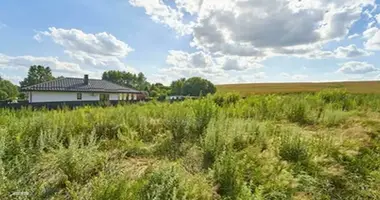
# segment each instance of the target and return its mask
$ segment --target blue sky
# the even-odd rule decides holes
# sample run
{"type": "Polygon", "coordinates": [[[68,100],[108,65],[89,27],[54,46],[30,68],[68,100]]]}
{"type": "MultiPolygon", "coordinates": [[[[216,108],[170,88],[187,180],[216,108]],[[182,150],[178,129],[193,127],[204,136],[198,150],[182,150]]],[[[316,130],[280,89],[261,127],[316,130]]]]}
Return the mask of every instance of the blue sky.
{"type": "Polygon", "coordinates": [[[0,76],[16,83],[26,76],[29,65],[37,64],[51,66],[54,75],[80,77],[89,73],[91,77],[99,78],[104,70],[121,70],[144,73],[150,81],[168,84],[172,81],[182,77],[201,76],[217,83],[283,82],[360,80],[377,80],[380,73],[380,28],[380,1],[368,0],[184,0],[80,0],[53,1],[43,0],[28,1],[14,0],[1,0],[0,5],[0,76]]]}

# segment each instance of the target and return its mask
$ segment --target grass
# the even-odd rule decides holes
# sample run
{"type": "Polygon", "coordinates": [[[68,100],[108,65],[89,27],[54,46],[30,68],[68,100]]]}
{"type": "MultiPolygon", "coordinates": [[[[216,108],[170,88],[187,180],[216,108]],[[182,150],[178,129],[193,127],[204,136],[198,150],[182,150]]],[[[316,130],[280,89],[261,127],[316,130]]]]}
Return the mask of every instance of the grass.
{"type": "Polygon", "coordinates": [[[0,199],[181,199],[218,199],[222,200],[245,199],[380,199],[380,94],[354,94],[338,89],[330,89],[314,93],[306,93],[282,95],[256,95],[243,99],[236,93],[218,94],[198,100],[189,100],[172,104],[152,102],[148,103],[105,108],[95,107],[86,107],[73,110],[34,111],[26,109],[16,111],[4,109],[0,111],[0,199]],[[27,192],[27,196],[16,196],[21,192],[27,192]]]}
{"type": "Polygon", "coordinates": [[[223,93],[232,92],[240,93],[243,96],[254,94],[263,94],[286,93],[309,92],[316,92],[320,91],[324,89],[335,88],[345,89],[351,93],[360,93],[364,94],[373,93],[380,93],[380,81],[360,81],[354,82],[334,82],[312,83],[260,83],[242,84],[238,84],[218,85],[217,90],[223,93]]]}

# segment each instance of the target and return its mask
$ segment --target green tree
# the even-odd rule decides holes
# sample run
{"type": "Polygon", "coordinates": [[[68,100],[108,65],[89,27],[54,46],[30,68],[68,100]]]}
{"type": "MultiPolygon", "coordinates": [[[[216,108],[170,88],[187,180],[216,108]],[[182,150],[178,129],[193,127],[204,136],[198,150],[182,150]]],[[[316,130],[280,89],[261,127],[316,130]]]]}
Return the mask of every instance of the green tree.
{"type": "Polygon", "coordinates": [[[193,77],[186,80],[183,87],[183,95],[197,96],[201,95],[214,94],[216,91],[216,87],[209,81],[205,79],[198,77],[193,77]]]}
{"type": "Polygon", "coordinates": [[[8,99],[8,95],[5,91],[1,90],[0,91],[0,100],[7,100],[8,99]]]}
{"type": "Polygon", "coordinates": [[[149,81],[148,83],[144,74],[140,72],[138,75],[123,71],[111,70],[103,73],[102,78],[104,80],[106,80],[122,86],[134,88],[138,90],[144,90],[148,88],[149,88],[149,81]]]}
{"type": "Polygon", "coordinates": [[[147,79],[144,74],[140,72],[137,76],[136,79],[136,85],[137,83],[136,89],[140,90],[144,90],[146,88],[150,85],[148,81],[147,80],[147,79]]]}
{"type": "Polygon", "coordinates": [[[170,86],[172,96],[173,95],[183,95],[183,90],[186,79],[184,78],[182,78],[178,80],[172,82],[170,86]]]}
{"type": "Polygon", "coordinates": [[[151,85],[148,91],[150,96],[153,97],[159,97],[161,96],[166,97],[169,93],[170,95],[170,87],[165,86],[161,83],[156,83],[151,85]]]}
{"type": "Polygon", "coordinates": [[[23,87],[25,87],[37,84],[44,82],[53,80],[55,79],[52,74],[50,67],[46,67],[39,65],[34,65],[29,68],[29,69],[27,77],[22,81],[20,82],[20,86],[23,87]]]}
{"type": "Polygon", "coordinates": [[[10,82],[10,81],[0,78],[0,100],[15,99],[19,94],[18,87],[10,82]]]}

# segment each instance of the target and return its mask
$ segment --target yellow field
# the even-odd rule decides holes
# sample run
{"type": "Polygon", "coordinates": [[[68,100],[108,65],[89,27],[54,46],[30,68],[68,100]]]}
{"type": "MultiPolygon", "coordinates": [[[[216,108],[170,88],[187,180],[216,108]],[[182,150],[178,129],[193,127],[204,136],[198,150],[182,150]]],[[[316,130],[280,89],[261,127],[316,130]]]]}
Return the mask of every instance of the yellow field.
{"type": "Polygon", "coordinates": [[[357,93],[380,93],[380,81],[359,81],[355,82],[335,82],[313,83],[261,83],[239,84],[217,85],[218,92],[237,92],[244,96],[251,94],[258,94],[281,93],[306,92],[313,92],[328,88],[346,88],[348,92],[357,93]]]}

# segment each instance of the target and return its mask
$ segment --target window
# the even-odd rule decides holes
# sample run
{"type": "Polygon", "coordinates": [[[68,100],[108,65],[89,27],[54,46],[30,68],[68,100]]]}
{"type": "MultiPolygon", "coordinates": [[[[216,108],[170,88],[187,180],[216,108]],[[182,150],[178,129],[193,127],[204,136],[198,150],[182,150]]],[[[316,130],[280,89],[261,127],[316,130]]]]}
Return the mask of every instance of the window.
{"type": "Polygon", "coordinates": [[[137,95],[135,94],[133,94],[133,100],[137,100],[137,95]]]}
{"type": "Polygon", "coordinates": [[[123,94],[119,94],[119,100],[118,98],[119,101],[123,100],[123,94]]]}
{"type": "Polygon", "coordinates": [[[82,93],[77,93],[77,100],[82,100],[82,93]]]}
{"type": "Polygon", "coordinates": [[[110,97],[110,95],[108,94],[100,94],[100,101],[109,101],[110,97]]]}

